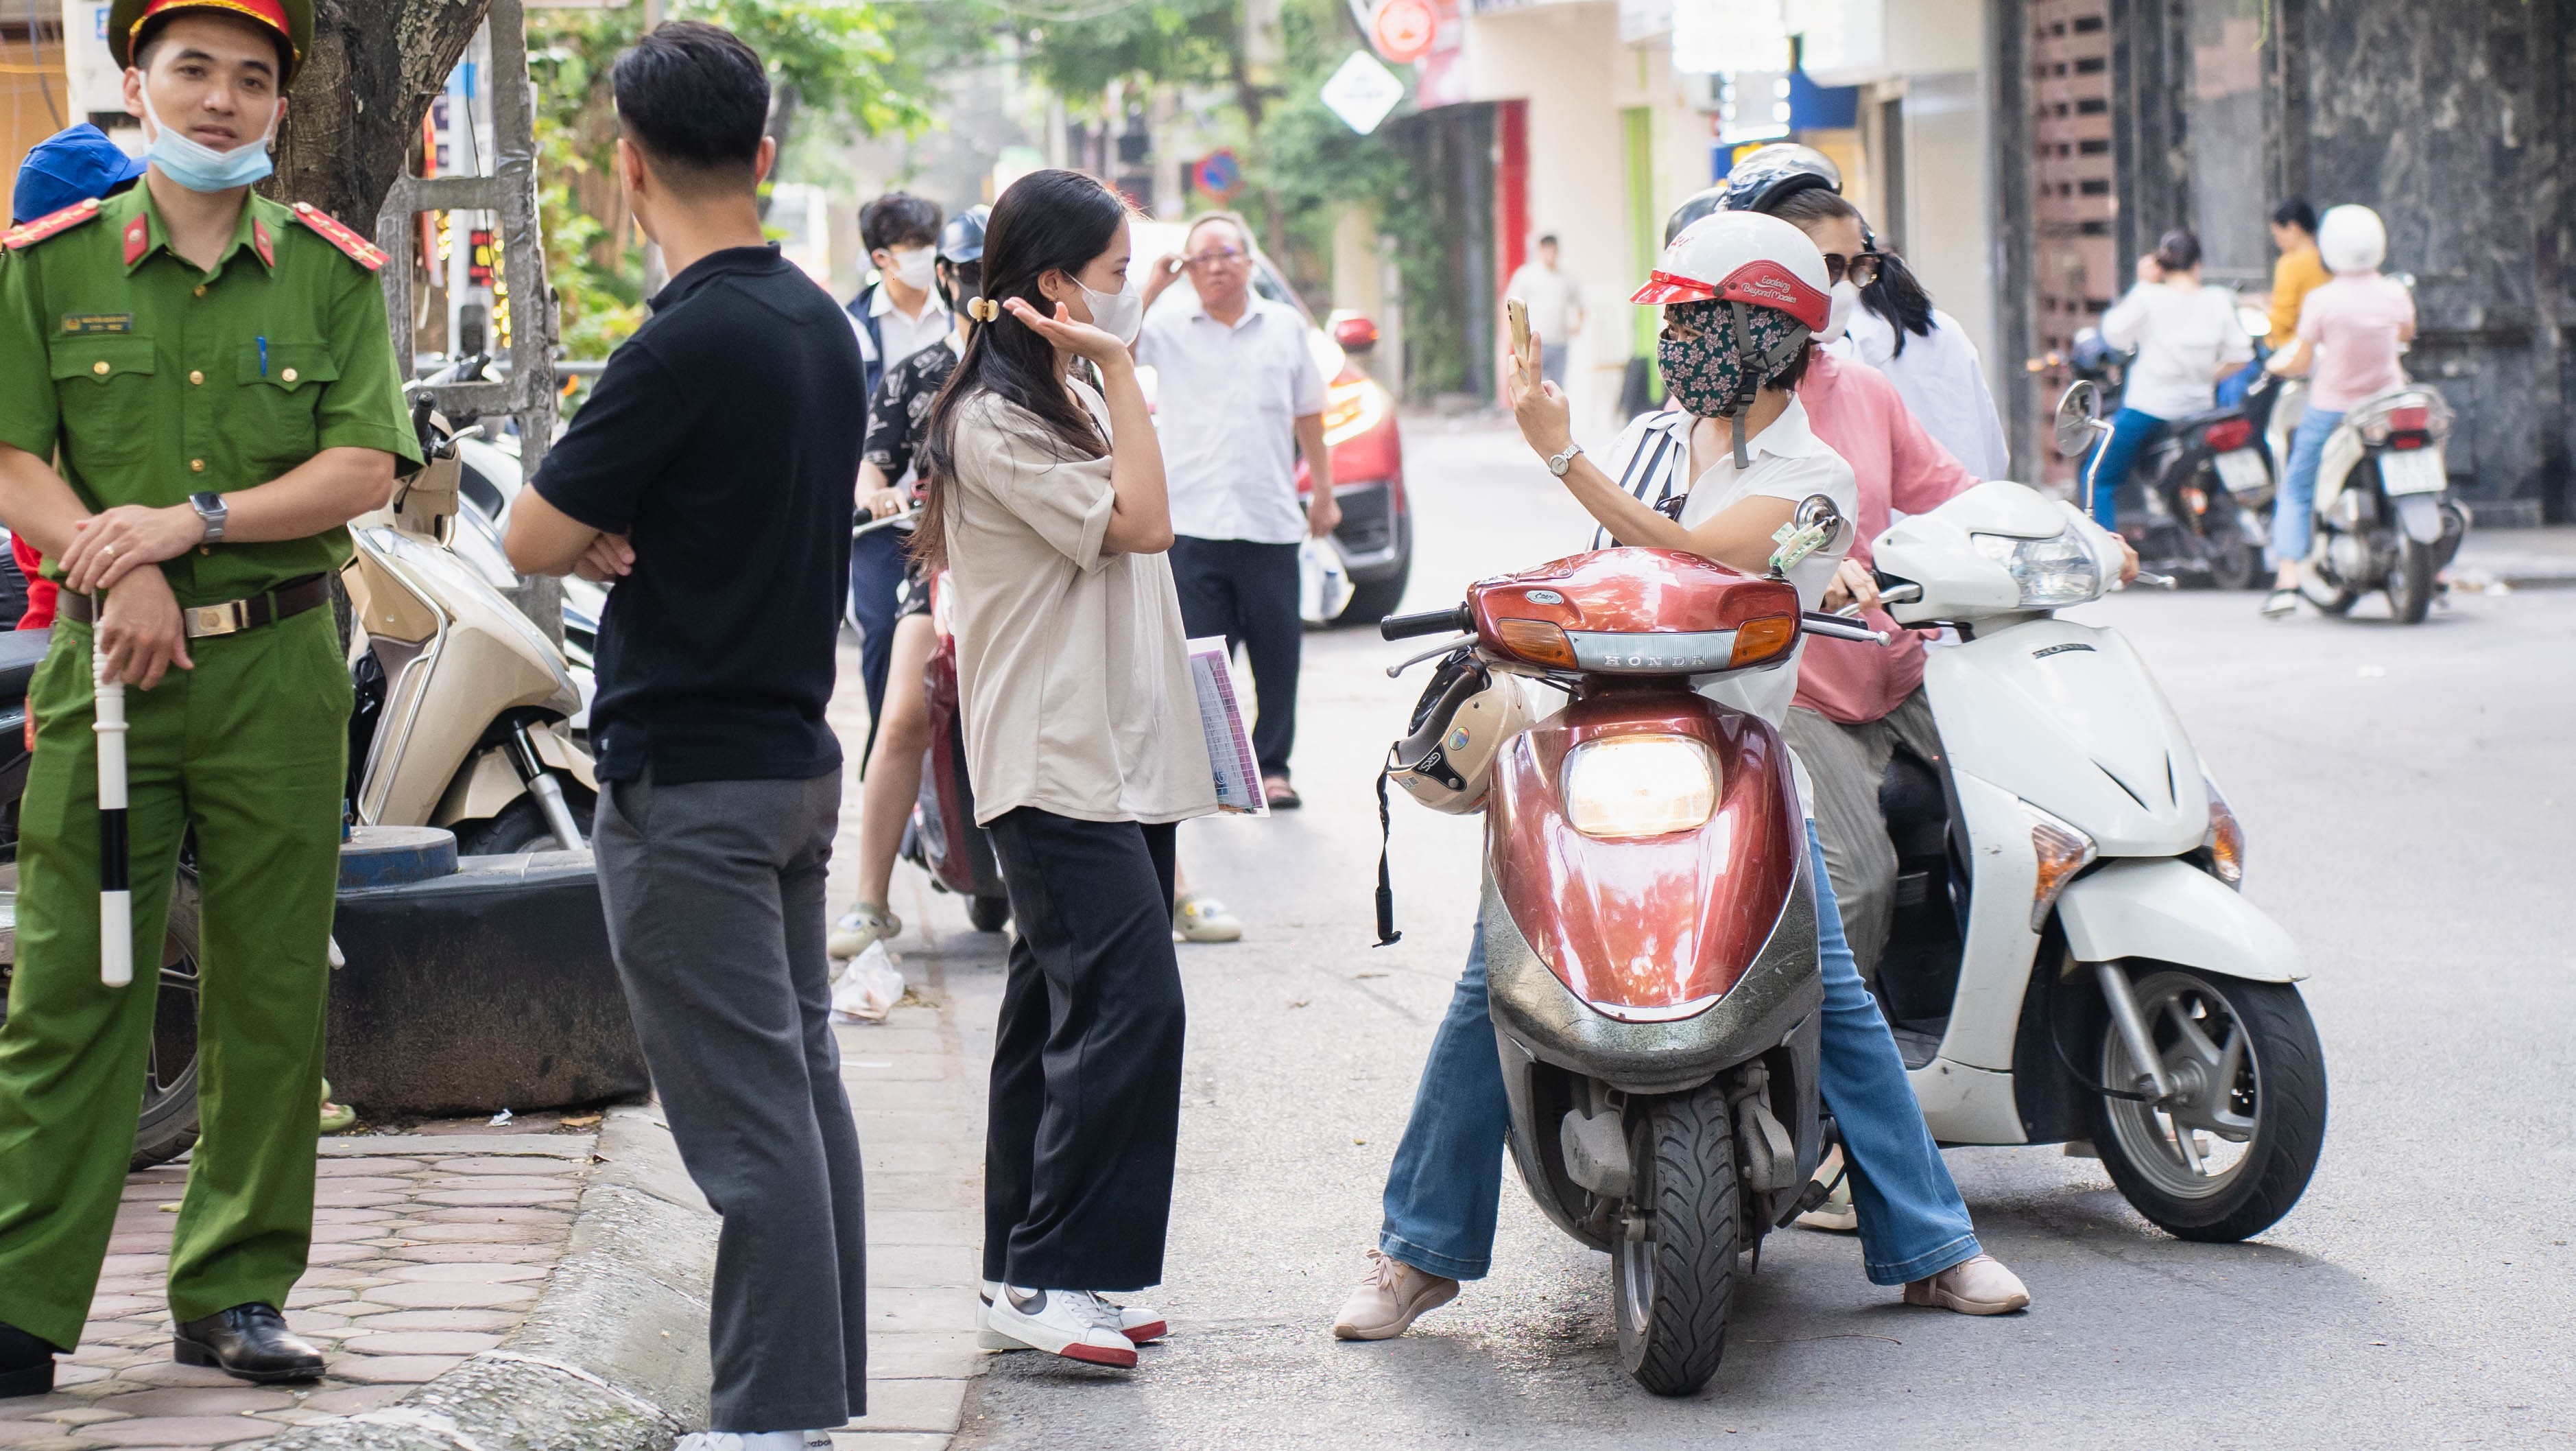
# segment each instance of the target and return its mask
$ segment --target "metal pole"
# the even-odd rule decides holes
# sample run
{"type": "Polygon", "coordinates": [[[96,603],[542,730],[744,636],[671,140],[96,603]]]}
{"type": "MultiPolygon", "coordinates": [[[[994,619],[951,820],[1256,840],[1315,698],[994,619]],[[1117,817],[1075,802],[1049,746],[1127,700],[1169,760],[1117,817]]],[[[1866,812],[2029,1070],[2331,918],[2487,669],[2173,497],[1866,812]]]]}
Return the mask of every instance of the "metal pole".
{"type": "MultiPolygon", "coordinates": [[[[105,986],[122,987],[132,983],[134,965],[127,820],[128,786],[124,684],[111,680],[104,649],[97,643],[100,625],[94,625],[92,656],[100,838],[100,977],[105,986]]],[[[92,619],[103,623],[103,594],[93,594],[92,619]]]]}

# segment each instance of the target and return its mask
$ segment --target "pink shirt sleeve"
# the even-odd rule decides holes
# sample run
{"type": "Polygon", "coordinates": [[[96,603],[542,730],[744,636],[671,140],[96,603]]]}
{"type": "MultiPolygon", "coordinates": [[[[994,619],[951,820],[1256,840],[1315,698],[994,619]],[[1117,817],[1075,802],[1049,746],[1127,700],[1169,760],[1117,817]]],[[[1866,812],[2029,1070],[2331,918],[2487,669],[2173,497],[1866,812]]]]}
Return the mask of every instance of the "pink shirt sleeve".
{"type": "Polygon", "coordinates": [[[1898,397],[1890,420],[1891,464],[1890,497],[1893,508],[1909,515],[1926,512],[1981,482],[1921,425],[1898,397]]]}

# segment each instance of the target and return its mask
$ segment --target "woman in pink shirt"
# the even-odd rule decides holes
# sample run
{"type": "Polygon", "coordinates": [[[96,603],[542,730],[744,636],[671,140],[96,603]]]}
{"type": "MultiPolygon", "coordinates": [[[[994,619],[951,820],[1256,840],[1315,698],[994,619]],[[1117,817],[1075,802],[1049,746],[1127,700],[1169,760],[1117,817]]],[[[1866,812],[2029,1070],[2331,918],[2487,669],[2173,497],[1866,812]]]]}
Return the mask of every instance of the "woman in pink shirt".
{"type": "Polygon", "coordinates": [[[2318,248],[2334,279],[2310,291],[2303,300],[2295,346],[2275,356],[2272,371],[2310,379],[2306,409],[2296,429],[2272,527],[2269,554],[2276,571],[2276,583],[2261,611],[2276,619],[2294,612],[2298,598],[2297,568],[2311,549],[2316,478],[2325,442],[2353,406],[2407,383],[2400,361],[2401,345],[2414,337],[2416,320],[2411,293],[2401,284],[2377,271],[2387,249],[2384,225],[2370,208],[2347,204],[2330,209],[2319,224],[2318,248]]]}

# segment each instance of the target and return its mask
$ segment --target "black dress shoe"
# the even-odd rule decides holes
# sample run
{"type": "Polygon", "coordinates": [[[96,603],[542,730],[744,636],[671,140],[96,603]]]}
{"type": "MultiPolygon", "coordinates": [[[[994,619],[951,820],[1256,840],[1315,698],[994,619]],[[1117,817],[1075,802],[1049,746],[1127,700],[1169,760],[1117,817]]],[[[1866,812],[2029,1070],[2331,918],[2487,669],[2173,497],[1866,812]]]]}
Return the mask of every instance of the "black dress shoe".
{"type": "Polygon", "coordinates": [[[262,1302],[235,1306],[210,1317],[179,1324],[174,1345],[174,1358],[178,1363],[216,1368],[238,1378],[257,1383],[309,1380],[322,1376],[326,1365],[320,1349],[289,1331],[279,1310],[262,1302]]]}
{"type": "Polygon", "coordinates": [[[59,1352],[53,1345],[11,1325],[0,1323],[0,1400],[48,1393],[54,1385],[54,1355],[59,1352]]]}

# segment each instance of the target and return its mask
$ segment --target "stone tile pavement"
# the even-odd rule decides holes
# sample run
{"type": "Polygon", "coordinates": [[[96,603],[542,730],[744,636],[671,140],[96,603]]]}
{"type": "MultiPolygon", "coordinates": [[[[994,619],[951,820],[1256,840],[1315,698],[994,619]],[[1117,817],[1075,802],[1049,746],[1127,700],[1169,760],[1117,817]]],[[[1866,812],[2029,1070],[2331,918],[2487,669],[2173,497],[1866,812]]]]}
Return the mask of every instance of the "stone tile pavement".
{"type": "Polygon", "coordinates": [[[329,1378],[309,1386],[251,1387],[220,1372],[173,1363],[163,1285],[184,1164],[130,1175],[82,1344],[60,1366],[53,1395],[0,1402],[0,1447],[16,1451],[86,1451],[90,1448],[243,1446],[301,1427],[380,1411],[476,1354],[496,1347],[528,1315],[563,1248],[595,1142],[592,1134],[414,1134],[326,1139],[321,1162],[311,1268],[287,1303],[288,1322],[330,1354],[329,1378]]]}

